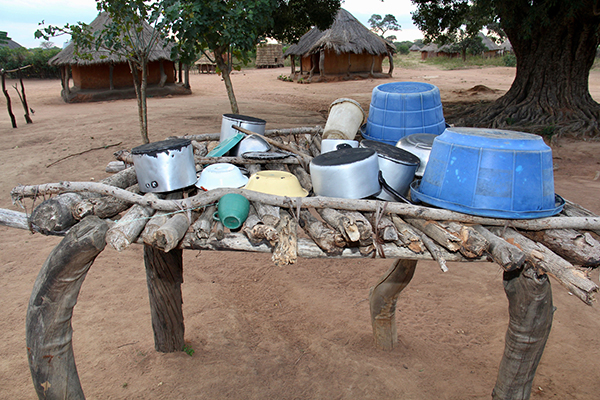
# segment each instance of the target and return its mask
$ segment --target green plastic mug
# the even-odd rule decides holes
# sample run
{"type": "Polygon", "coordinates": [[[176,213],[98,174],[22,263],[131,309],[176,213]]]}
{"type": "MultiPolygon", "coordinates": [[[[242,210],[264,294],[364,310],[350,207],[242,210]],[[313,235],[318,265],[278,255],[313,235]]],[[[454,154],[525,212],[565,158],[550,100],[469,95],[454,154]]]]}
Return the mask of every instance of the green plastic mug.
{"type": "Polygon", "coordinates": [[[234,193],[230,193],[221,197],[218,203],[217,210],[213,215],[214,220],[220,220],[226,228],[232,230],[240,228],[248,216],[249,210],[249,201],[242,195],[234,193]]]}

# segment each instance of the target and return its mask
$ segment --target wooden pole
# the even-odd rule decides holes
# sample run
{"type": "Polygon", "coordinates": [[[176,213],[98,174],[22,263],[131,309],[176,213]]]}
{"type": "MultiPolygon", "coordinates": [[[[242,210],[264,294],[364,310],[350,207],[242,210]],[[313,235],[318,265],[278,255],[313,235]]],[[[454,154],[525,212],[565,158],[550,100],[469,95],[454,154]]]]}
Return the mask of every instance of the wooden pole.
{"type": "Polygon", "coordinates": [[[397,328],[395,318],[397,298],[402,290],[408,285],[412,278],[416,269],[417,261],[413,260],[397,259],[383,278],[371,289],[369,297],[370,305],[371,319],[375,344],[379,349],[390,351],[396,346],[398,341],[397,328]]]}
{"type": "Polygon", "coordinates": [[[182,351],[184,346],[184,324],[183,320],[181,284],[183,283],[183,249],[174,249],[166,253],[152,246],[144,245],[144,258],[151,311],[152,325],[154,333],[155,349],[163,353],[182,351]]]}
{"type": "Polygon", "coordinates": [[[12,110],[10,97],[8,92],[6,89],[6,84],[5,79],[6,71],[2,70],[1,76],[2,84],[2,91],[4,94],[6,98],[8,113],[10,117],[12,125],[13,128],[17,128],[16,120],[12,110]]]}
{"type": "Polygon", "coordinates": [[[509,303],[509,312],[510,318],[505,340],[505,351],[499,369],[497,381],[492,393],[492,399],[497,400],[522,400],[530,398],[532,382],[550,332],[552,323],[554,310],[550,282],[546,274],[537,274],[534,267],[526,269],[504,272],[504,287],[509,303]]]}
{"type": "MultiPolygon", "coordinates": [[[[20,98],[25,112],[24,117],[26,121],[27,124],[33,123],[33,122],[29,114],[29,109],[25,92],[22,76],[21,69],[19,69],[17,73],[19,78],[21,90],[21,94],[20,98]]],[[[18,89],[17,92],[18,94],[18,89]]]]}
{"type": "Polygon", "coordinates": [[[86,218],[70,230],[63,240],[53,249],[43,266],[35,282],[28,306],[26,322],[26,339],[28,360],[35,390],[39,399],[85,399],[79,379],[73,355],[71,318],[81,286],[89,269],[96,257],[105,248],[105,235],[108,228],[107,223],[94,216],[86,218]]]}

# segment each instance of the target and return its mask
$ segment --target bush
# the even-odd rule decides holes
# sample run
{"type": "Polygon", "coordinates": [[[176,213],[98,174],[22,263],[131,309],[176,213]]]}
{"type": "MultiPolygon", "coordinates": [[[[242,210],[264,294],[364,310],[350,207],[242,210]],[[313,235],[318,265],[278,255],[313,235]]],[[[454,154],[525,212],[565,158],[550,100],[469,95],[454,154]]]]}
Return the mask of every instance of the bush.
{"type": "MultiPolygon", "coordinates": [[[[47,49],[43,49],[39,48],[31,49],[20,48],[16,49],[10,49],[7,47],[0,47],[0,68],[7,70],[11,70],[30,65],[32,66],[22,71],[22,78],[39,78],[43,79],[60,78],[60,71],[58,67],[48,65],[48,60],[60,52],[59,48],[47,49]]],[[[8,76],[15,79],[18,75],[14,73],[8,76]]]]}
{"type": "Polygon", "coordinates": [[[505,66],[510,67],[516,67],[516,58],[514,54],[510,53],[507,53],[503,55],[503,61],[505,66]]]}

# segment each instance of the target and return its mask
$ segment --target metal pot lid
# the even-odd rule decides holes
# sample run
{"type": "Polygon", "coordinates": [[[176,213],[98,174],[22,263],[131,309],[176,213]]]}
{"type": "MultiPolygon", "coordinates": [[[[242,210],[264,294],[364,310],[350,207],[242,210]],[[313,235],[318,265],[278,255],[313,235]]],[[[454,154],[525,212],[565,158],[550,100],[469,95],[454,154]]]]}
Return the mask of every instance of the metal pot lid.
{"type": "Polygon", "coordinates": [[[401,139],[399,143],[400,143],[426,150],[431,150],[435,137],[439,136],[439,135],[424,133],[416,133],[418,134],[413,134],[406,136],[401,139]]]}
{"type": "Polygon", "coordinates": [[[223,117],[248,123],[263,124],[261,125],[267,124],[265,120],[249,116],[242,115],[236,114],[223,114],[223,117]]]}
{"type": "Polygon", "coordinates": [[[368,159],[376,154],[375,150],[364,148],[343,148],[335,151],[324,153],[314,158],[311,163],[317,166],[336,166],[352,164],[358,162],[368,159]]]}
{"type": "Polygon", "coordinates": [[[160,153],[167,153],[171,151],[176,150],[180,151],[184,148],[191,145],[191,140],[182,138],[178,138],[176,139],[171,139],[155,142],[149,143],[136,147],[131,150],[131,154],[140,155],[145,155],[155,157],[160,153]]]}
{"type": "Polygon", "coordinates": [[[377,152],[378,156],[396,163],[407,165],[419,165],[420,161],[419,157],[407,151],[386,143],[372,140],[365,140],[367,139],[361,141],[360,146],[364,148],[371,149],[377,152]]]}

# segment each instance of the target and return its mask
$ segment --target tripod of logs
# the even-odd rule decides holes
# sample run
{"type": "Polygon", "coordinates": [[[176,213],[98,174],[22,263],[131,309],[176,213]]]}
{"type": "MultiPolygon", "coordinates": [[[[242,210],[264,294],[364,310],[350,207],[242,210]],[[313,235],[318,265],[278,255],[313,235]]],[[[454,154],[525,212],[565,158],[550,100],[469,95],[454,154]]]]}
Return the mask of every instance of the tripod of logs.
{"type": "MultiPolygon", "coordinates": [[[[506,337],[505,350],[492,396],[496,399],[527,399],[530,395],[532,382],[551,328],[553,308],[549,275],[585,303],[591,305],[599,288],[588,276],[589,270],[600,263],[600,244],[594,236],[600,234],[600,217],[567,200],[563,211],[558,216],[533,220],[512,220],[478,217],[436,208],[374,200],[357,200],[316,197],[294,198],[270,195],[241,189],[217,189],[205,192],[193,187],[165,194],[141,194],[129,152],[124,150],[114,154],[126,168],[99,182],[65,182],[17,187],[10,191],[14,202],[21,205],[25,198],[45,198],[30,214],[0,209],[0,224],[50,235],[65,235],[44,263],[34,286],[27,312],[27,350],[34,385],[40,399],[84,398],[73,357],[71,317],[81,285],[96,256],[108,245],[119,252],[136,243],[143,245],[156,351],[164,352],[182,351],[184,344],[184,329],[181,288],[183,277],[182,253],[184,249],[205,250],[230,250],[272,253],[273,263],[282,266],[292,264],[300,257],[373,257],[394,259],[391,269],[371,288],[369,299],[375,345],[382,350],[392,350],[398,341],[395,313],[398,296],[412,279],[418,260],[436,260],[442,270],[447,271],[446,261],[478,262],[494,261],[504,269],[503,281],[509,304],[510,319],[506,337]],[[213,218],[216,202],[225,193],[240,193],[249,199],[252,205],[246,223],[238,231],[229,231],[213,218]]],[[[206,157],[210,148],[218,144],[219,134],[190,135],[194,148],[197,171],[214,162],[228,162],[244,167],[251,173],[264,169],[286,170],[294,174],[309,193],[312,188],[308,167],[311,158],[320,153],[321,127],[269,130],[264,135],[270,143],[291,156],[277,160],[253,160],[240,157],[206,157]]]]}

